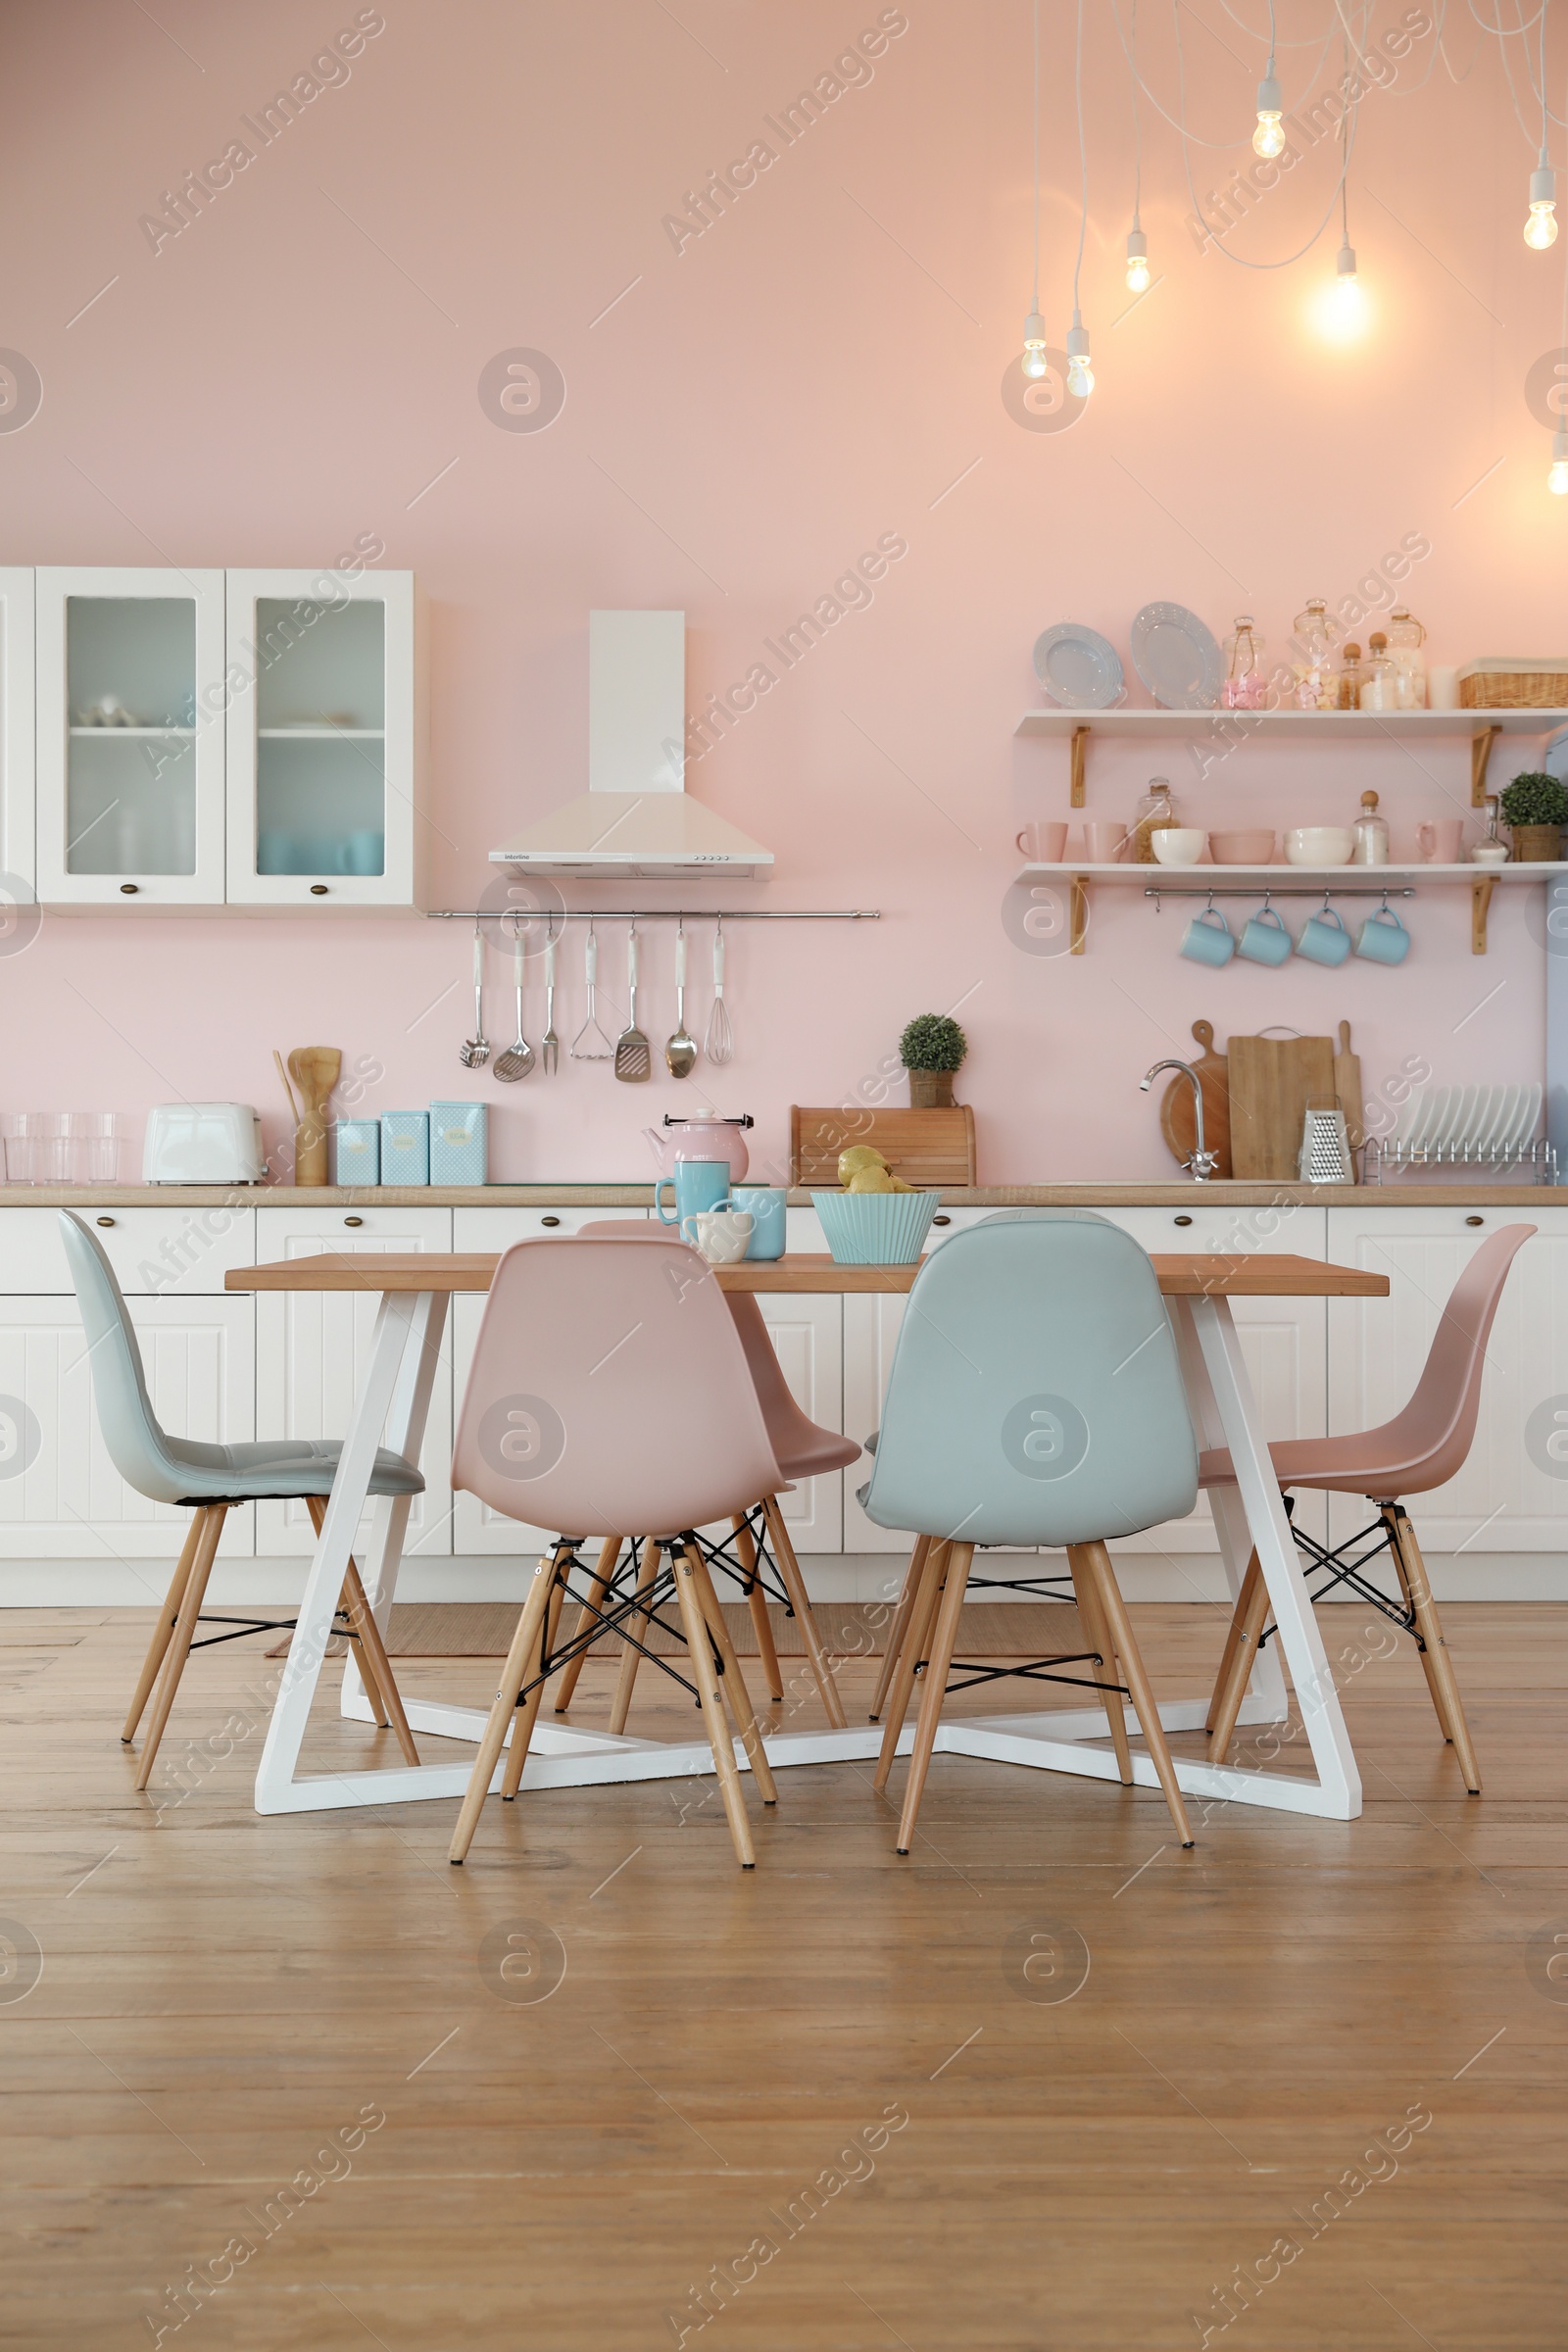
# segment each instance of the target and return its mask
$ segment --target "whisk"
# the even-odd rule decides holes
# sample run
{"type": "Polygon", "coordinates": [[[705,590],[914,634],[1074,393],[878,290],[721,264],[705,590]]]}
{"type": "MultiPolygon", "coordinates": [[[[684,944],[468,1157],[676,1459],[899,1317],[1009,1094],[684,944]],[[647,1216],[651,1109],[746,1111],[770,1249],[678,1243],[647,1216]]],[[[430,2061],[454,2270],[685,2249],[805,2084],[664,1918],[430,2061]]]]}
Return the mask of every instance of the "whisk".
{"type": "Polygon", "coordinates": [[[724,1000],[725,946],[720,919],[715,925],[712,957],[713,999],[705,1038],[705,1051],[710,1062],[721,1066],[732,1060],[734,1049],[732,1025],[724,1000]]]}
{"type": "Polygon", "coordinates": [[[587,1018],[568,1049],[570,1058],[584,1060],[611,1060],[613,1054],[614,1047],[597,1022],[595,1006],[598,960],[597,936],[591,921],[585,952],[585,972],[587,1018]],[[599,1050],[594,1050],[592,1040],[597,1040],[599,1050]]]}

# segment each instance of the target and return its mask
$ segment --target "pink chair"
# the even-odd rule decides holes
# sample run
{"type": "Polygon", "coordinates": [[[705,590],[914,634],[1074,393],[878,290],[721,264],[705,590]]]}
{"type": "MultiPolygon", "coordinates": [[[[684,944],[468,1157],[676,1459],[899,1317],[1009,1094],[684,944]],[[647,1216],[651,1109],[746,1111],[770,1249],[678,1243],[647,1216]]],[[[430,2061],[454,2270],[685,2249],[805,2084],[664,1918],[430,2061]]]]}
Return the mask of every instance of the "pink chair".
{"type": "Polygon", "coordinates": [[[584,1642],[652,1617],[673,1592],[737,1856],[745,1869],[755,1862],[747,1814],[723,1707],[727,1699],[764,1804],[777,1795],[746,1688],[694,1531],[700,1523],[741,1512],[785,1484],[732,1319],[702,1257],[678,1241],[564,1238],[525,1241],[503,1254],[487,1297],[454,1448],[452,1484],[519,1521],[564,1531],[535,1570],[450,1848],[452,1862],[464,1861],[511,1727],[503,1795],[516,1792],[545,1684],[568,1656],[554,1647],[567,1580],[583,1537],[647,1539],[636,1591],[610,1588],[584,1642]]]}
{"type": "MultiPolygon", "coordinates": [[[[831,1726],[843,1730],[846,1720],[833,1670],[824,1650],[796,1554],[776,1495],[768,1494],[732,1516],[731,1544],[712,1544],[698,1537],[708,1566],[737,1581],[749,1605],[770,1698],[782,1701],[783,1683],[767,1612],[768,1592],[799,1623],[809,1667],[831,1726]],[[778,1582],[769,1587],[770,1569],[778,1582]]],[[[744,1349],[774,1454],[790,1486],[850,1465],[863,1450],[857,1442],[814,1424],[798,1406],[782,1374],[756,1298],[746,1293],[722,1293],[744,1349]]],[[[657,1243],[669,1238],[667,1231],[645,1220],[601,1220],[580,1228],[578,1239],[614,1238],[657,1243]]],[[[587,1632],[591,1610],[602,1603],[614,1572],[618,1546],[606,1543],[575,1632],[587,1632]]],[[[609,1728],[616,1735],[624,1730],[641,1651],[626,1647],[609,1728]]],[[[586,1655],[583,1649],[563,1672],[553,1711],[566,1713],[586,1655]]]]}
{"type": "MultiPolygon", "coordinates": [[[[1364,1495],[1376,1505],[1380,1517],[1345,1544],[1328,1548],[1293,1526],[1295,1541],[1306,1557],[1308,1577],[1325,1572],[1311,1596],[1316,1603],[1344,1585],[1416,1639],[1439,1724],[1455,1750],[1471,1793],[1479,1793],[1481,1783],[1452,1667],[1415,1534],[1400,1498],[1442,1486],[1461,1470],[1474,1439],[1487,1342],[1512,1260],[1538,1228],[1520,1223],[1501,1228],[1478,1248],[1448,1297],[1414,1395],[1395,1420],[1361,1434],[1275,1443],[1269,1449],[1282,1489],[1311,1488],[1364,1495]],[[1404,1598],[1403,1609],[1392,1604],[1363,1572],[1386,1546],[1391,1553],[1404,1598]]],[[[1254,1551],[1238,1599],[1209,1710],[1210,1758],[1224,1762],[1268,1613],[1268,1598],[1254,1551]]],[[[1205,1488],[1235,1483],[1229,1452],[1217,1448],[1200,1454],[1200,1485],[1205,1488]]]]}

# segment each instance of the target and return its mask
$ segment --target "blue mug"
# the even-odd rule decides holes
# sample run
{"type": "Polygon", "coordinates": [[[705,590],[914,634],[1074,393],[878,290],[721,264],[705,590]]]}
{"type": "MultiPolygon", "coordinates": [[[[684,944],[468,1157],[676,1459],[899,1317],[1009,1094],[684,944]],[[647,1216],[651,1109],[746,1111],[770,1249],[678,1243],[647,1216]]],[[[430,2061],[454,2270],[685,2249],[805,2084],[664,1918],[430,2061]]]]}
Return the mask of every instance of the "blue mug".
{"type": "Polygon", "coordinates": [[[752,1235],[745,1255],[750,1260],[777,1260],[785,1253],[787,1195],[783,1189],[742,1187],[735,1190],[732,1202],[737,1210],[750,1212],[753,1218],[752,1235]]]}
{"type": "Polygon", "coordinates": [[[1338,967],[1349,956],[1351,945],[1349,936],[1337,912],[1326,906],[1322,911],[1311,916],[1303,926],[1297,942],[1297,954],[1325,966],[1338,967]]]}
{"type": "Polygon", "coordinates": [[[365,830],[349,833],[340,848],[341,870],[348,875],[378,876],[384,872],[384,835],[378,831],[365,830]]]}
{"type": "Polygon", "coordinates": [[[1226,965],[1236,952],[1236,942],[1225,917],[1212,906],[1189,922],[1178,952],[1185,957],[1215,967],[1226,965]]]}
{"type": "Polygon", "coordinates": [[[655,1206],[661,1221],[678,1227],[683,1238],[695,1245],[695,1225],[690,1222],[700,1213],[730,1205],[732,1174],[728,1161],[683,1160],[676,1162],[673,1177],[661,1179],[656,1186],[655,1206]],[[666,1184],[674,1191],[674,1213],[665,1213],[662,1196],[666,1184]]]}
{"type": "Polygon", "coordinates": [[[1363,925],[1355,945],[1355,954],[1359,956],[1389,965],[1396,965],[1404,959],[1410,948],[1410,935],[1398,916],[1386,906],[1371,916],[1363,925]]]}
{"type": "Polygon", "coordinates": [[[1290,956],[1293,946],[1292,937],[1277,910],[1266,905],[1259,912],[1249,920],[1237,945],[1237,952],[1243,957],[1258,963],[1278,967],[1290,956]]]}

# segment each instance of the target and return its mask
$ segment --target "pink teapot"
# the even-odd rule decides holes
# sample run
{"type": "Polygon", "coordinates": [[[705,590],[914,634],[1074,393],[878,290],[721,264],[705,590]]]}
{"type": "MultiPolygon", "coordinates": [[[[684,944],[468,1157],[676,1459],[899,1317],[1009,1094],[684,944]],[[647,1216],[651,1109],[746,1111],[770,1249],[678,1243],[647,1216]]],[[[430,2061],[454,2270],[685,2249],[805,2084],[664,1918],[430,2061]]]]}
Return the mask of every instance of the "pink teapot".
{"type": "Polygon", "coordinates": [[[683,1117],[664,1116],[662,1130],[651,1128],[643,1130],[662,1175],[668,1175],[678,1160],[727,1161],[733,1182],[738,1182],[748,1174],[749,1155],[743,1133],[755,1124],[749,1113],[729,1118],[705,1107],[683,1117]]]}

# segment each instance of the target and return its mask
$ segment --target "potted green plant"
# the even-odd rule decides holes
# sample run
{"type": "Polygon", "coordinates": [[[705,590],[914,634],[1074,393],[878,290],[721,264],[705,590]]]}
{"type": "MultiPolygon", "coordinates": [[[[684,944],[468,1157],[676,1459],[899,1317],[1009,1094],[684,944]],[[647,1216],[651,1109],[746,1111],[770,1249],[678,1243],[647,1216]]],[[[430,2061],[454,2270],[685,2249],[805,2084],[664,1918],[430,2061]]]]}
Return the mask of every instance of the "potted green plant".
{"type": "Polygon", "coordinates": [[[1557,777],[1543,771],[1527,771],[1516,776],[1500,795],[1499,815],[1512,833],[1512,852],[1515,861],[1556,861],[1561,856],[1561,829],[1568,820],[1568,788],[1557,777]]]}
{"type": "Polygon", "coordinates": [[[912,1019],[900,1039],[900,1055],[909,1080],[910,1107],[952,1107],[954,1077],[965,1058],[967,1047],[964,1031],[952,1017],[928,1013],[912,1019]]]}

